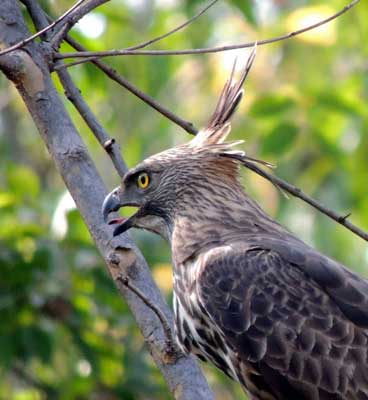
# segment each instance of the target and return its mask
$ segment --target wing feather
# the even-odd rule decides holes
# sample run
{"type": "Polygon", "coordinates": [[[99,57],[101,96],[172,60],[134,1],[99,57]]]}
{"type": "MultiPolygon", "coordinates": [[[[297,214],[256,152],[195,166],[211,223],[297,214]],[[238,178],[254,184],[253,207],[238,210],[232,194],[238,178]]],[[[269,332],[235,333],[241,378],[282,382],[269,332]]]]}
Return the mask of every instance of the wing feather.
{"type": "MultiPolygon", "coordinates": [[[[338,270],[330,281],[326,277],[322,278],[316,273],[308,274],[311,257],[303,257],[299,254],[294,254],[294,263],[275,248],[267,249],[263,243],[249,248],[233,245],[224,250],[203,256],[199,278],[197,282],[199,299],[216,327],[226,339],[226,344],[231,348],[238,363],[236,370],[240,372],[239,379],[256,399],[277,399],[294,398],[312,400],[339,399],[343,400],[368,399],[368,332],[339,303],[357,306],[362,299],[359,292],[337,302],[329,291],[342,294],[341,286],[335,282],[346,270],[338,270]],[[301,265],[295,264],[297,258],[299,262],[303,261],[301,265]]],[[[348,278],[354,280],[349,272],[348,278]]]]}

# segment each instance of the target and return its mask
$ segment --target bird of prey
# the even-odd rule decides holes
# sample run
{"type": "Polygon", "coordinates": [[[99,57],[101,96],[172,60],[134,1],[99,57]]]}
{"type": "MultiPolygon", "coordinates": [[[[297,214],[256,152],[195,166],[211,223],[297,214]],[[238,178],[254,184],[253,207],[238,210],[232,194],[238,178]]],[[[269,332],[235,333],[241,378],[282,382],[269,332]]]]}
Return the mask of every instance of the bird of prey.
{"type": "Polygon", "coordinates": [[[247,195],[239,181],[238,175],[242,160],[250,159],[245,153],[234,148],[239,142],[225,141],[230,129],[230,119],[243,94],[242,85],[254,59],[254,51],[238,83],[233,80],[233,72],[225,85],[214,113],[206,128],[202,129],[190,142],[151,156],[126,173],[121,184],[106,197],[103,206],[104,217],[124,206],[138,206],[138,210],[131,218],[109,221],[116,224],[114,236],[134,227],[149,230],[166,238],[171,243],[174,283],[174,306],[176,335],[180,348],[186,353],[193,353],[203,360],[209,360],[229,376],[241,384],[251,400],[368,400],[368,282],[340,264],[315,250],[294,236],[265,213],[258,204],[247,195]]]}

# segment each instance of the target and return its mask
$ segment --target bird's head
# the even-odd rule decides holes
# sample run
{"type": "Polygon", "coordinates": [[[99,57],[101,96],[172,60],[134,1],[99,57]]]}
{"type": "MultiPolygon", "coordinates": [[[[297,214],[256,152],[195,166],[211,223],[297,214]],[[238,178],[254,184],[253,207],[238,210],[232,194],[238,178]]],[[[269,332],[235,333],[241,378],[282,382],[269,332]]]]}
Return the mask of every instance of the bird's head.
{"type": "Polygon", "coordinates": [[[133,227],[145,229],[158,233],[167,238],[169,233],[178,197],[178,188],[182,187],[183,183],[183,175],[181,171],[186,168],[187,164],[185,146],[182,146],[165,151],[148,158],[127,172],[123,178],[121,185],[116,188],[105,198],[102,209],[105,221],[107,221],[109,214],[125,206],[129,206],[138,207],[137,212],[129,218],[119,218],[111,220],[110,223],[118,225],[114,231],[114,236],[119,234],[133,227]]]}
{"type": "Polygon", "coordinates": [[[183,208],[187,211],[195,210],[199,200],[216,202],[216,196],[226,196],[237,190],[241,190],[237,180],[239,161],[245,156],[244,152],[231,149],[239,142],[224,142],[230,130],[230,119],[241,99],[243,94],[242,85],[252,64],[255,54],[254,48],[238,83],[233,81],[233,72],[225,85],[214,113],[205,129],[201,130],[190,142],[155,155],[148,158],[126,173],[120,186],[115,189],[104,199],[102,211],[106,222],[110,214],[125,206],[133,206],[138,207],[138,211],[128,219],[120,218],[114,219],[109,222],[115,224],[114,236],[119,234],[133,227],[145,229],[158,233],[166,238],[170,237],[174,219],[183,208]]]}

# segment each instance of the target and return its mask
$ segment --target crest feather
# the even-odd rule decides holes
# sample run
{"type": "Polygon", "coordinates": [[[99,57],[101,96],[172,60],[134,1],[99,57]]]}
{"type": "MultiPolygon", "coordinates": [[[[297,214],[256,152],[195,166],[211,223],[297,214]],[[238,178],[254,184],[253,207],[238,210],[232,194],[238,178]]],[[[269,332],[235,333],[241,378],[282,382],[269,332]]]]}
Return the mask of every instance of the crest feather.
{"type": "Polygon", "coordinates": [[[223,143],[230,132],[231,128],[230,120],[242,98],[244,91],[242,87],[251,67],[256,55],[256,44],[252,50],[251,54],[248,58],[247,63],[238,81],[234,79],[236,64],[236,59],[235,61],[229,78],[225,84],[220,96],[214,112],[207,125],[204,129],[202,129],[190,143],[190,147],[201,147],[223,143]]]}

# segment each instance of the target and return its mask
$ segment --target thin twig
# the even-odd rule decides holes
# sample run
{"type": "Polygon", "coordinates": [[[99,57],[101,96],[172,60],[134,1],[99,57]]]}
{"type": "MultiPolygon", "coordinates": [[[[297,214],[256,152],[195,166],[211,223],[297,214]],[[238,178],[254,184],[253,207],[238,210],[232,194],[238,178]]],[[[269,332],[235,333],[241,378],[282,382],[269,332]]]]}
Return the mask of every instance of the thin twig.
{"type": "Polygon", "coordinates": [[[278,177],[267,172],[252,162],[244,159],[239,159],[242,163],[246,167],[264,178],[283,190],[289,193],[293,196],[299,198],[307,203],[346,228],[360,237],[366,241],[368,241],[368,233],[364,231],[349,221],[348,218],[351,214],[349,213],[346,215],[341,215],[334,211],[326,207],[319,202],[312,198],[306,194],[299,188],[285,181],[278,177]]]}
{"type": "MultiPolygon", "coordinates": [[[[106,75],[129,91],[137,97],[156,110],[170,120],[176,124],[181,127],[186,131],[191,134],[196,134],[198,131],[193,125],[192,123],[181,118],[171,111],[159,103],[154,99],[139,89],[119,74],[112,68],[105,63],[97,59],[92,61],[94,65],[104,72],[106,75]]],[[[68,35],[66,38],[67,43],[73,47],[78,50],[84,51],[84,47],[68,35]]],[[[54,67],[54,70],[57,71],[63,69],[63,65],[61,64],[54,67]]]]}
{"type": "Polygon", "coordinates": [[[166,33],[158,36],[158,37],[153,38],[140,44],[128,47],[126,50],[137,50],[148,46],[152,44],[162,40],[179,31],[191,24],[211,8],[218,0],[213,0],[213,1],[208,4],[208,5],[195,15],[188,20],[173,29],[166,33]]]}
{"type": "MultiPolygon", "coordinates": [[[[163,34],[151,39],[139,44],[126,48],[126,50],[137,50],[148,46],[152,44],[162,40],[179,31],[183,29],[192,23],[196,20],[211,8],[214,4],[218,2],[218,0],[214,0],[199,12],[188,20],[169,31],[163,34]]],[[[82,63],[81,61],[76,61],[76,62],[68,64],[67,67],[68,68],[72,66],[77,65],[82,63]]],[[[99,57],[89,57],[91,58],[84,59],[83,64],[84,62],[93,61],[99,57]]],[[[65,35],[59,35],[60,37],[57,42],[60,44],[62,40],[60,40],[61,37],[65,37],[65,35]]],[[[65,68],[65,66],[61,66],[58,68],[65,68]]],[[[53,46],[55,47],[55,43],[53,46]]]]}
{"type": "Polygon", "coordinates": [[[65,19],[68,16],[82,4],[82,3],[87,0],[80,0],[70,8],[63,14],[53,22],[52,23],[41,30],[32,35],[25,39],[11,46],[0,51],[0,56],[6,54],[10,52],[18,49],[24,46],[38,37],[44,34],[53,28],[59,23],[65,19]]]}
{"type": "MultiPolygon", "coordinates": [[[[189,133],[195,135],[198,131],[193,125],[192,123],[181,118],[159,103],[150,96],[143,92],[119,74],[115,70],[105,63],[97,59],[93,59],[92,63],[101,70],[109,77],[146,103],[157,111],[189,133]]],[[[65,39],[68,44],[79,51],[85,51],[85,48],[69,35],[65,35],[65,39]]],[[[64,69],[65,64],[60,64],[54,66],[54,70],[57,71],[64,69]]],[[[47,20],[52,21],[52,19],[45,13],[47,20]]]]}
{"type": "Polygon", "coordinates": [[[87,0],[87,2],[79,7],[69,18],[64,20],[63,26],[56,32],[54,36],[51,40],[51,45],[54,50],[59,49],[61,43],[67,34],[78,21],[87,14],[97,7],[111,0],[87,0]]]}
{"type": "Polygon", "coordinates": [[[71,68],[71,67],[75,66],[89,62],[92,62],[96,60],[100,60],[98,56],[91,56],[93,57],[88,57],[80,59],[78,59],[75,61],[65,64],[58,64],[58,65],[54,67],[54,71],[71,68]]]}
{"type": "Polygon", "coordinates": [[[259,45],[263,45],[285,40],[301,34],[321,26],[337,18],[348,11],[357,4],[361,0],[354,0],[342,9],[342,10],[327,18],[303,28],[286,34],[268,39],[255,41],[236,45],[231,45],[216,47],[194,49],[176,50],[129,50],[127,49],[89,52],[90,51],[55,54],[55,58],[59,59],[76,58],[89,58],[89,62],[91,57],[105,57],[125,55],[126,56],[163,56],[180,55],[201,54],[222,52],[237,49],[253,47],[256,43],[259,45]]]}
{"type": "Polygon", "coordinates": [[[127,276],[121,275],[117,277],[117,281],[121,283],[128,288],[133,292],[156,314],[160,321],[163,327],[167,341],[169,346],[173,349],[175,348],[175,340],[172,333],[172,330],[168,321],[163,313],[150,299],[146,297],[144,293],[140,291],[137,287],[132,284],[127,276]]]}
{"type": "MultiPolygon", "coordinates": [[[[166,33],[151,39],[139,44],[126,48],[126,50],[137,50],[148,46],[152,44],[162,40],[179,31],[183,29],[192,23],[200,17],[206,12],[214,5],[218,2],[218,0],[214,0],[199,12],[188,20],[166,33]]],[[[98,59],[98,57],[89,57],[81,61],[81,60],[70,63],[65,66],[65,64],[59,66],[59,69],[65,68],[69,68],[76,65],[98,59]]],[[[60,44],[62,40],[58,40],[58,44],[60,44]]],[[[65,37],[65,35],[60,35],[61,37],[65,37]]],[[[52,45],[55,47],[55,44],[52,45]]]]}

